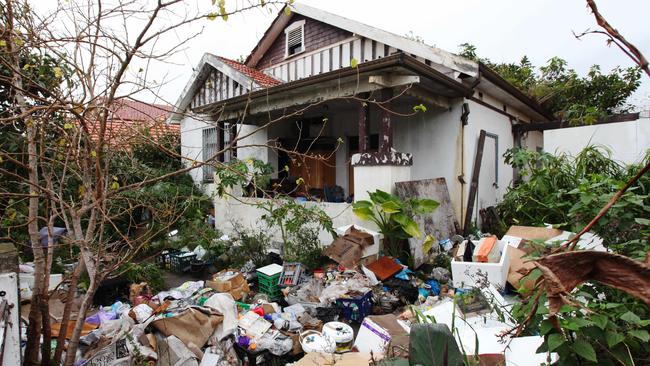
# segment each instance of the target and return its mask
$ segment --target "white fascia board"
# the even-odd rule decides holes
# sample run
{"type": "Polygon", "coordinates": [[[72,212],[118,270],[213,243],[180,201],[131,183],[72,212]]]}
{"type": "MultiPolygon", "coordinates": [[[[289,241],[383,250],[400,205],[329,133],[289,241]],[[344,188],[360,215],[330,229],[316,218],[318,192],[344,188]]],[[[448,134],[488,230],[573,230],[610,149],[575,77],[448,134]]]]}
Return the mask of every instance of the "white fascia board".
{"type": "Polygon", "coordinates": [[[291,5],[293,12],[306,16],[348,31],[355,34],[380,42],[401,50],[407,53],[422,57],[433,62],[463,73],[473,77],[478,76],[478,63],[438,48],[426,45],[392,33],[334,14],[306,5],[299,3],[295,3],[291,5]]]}

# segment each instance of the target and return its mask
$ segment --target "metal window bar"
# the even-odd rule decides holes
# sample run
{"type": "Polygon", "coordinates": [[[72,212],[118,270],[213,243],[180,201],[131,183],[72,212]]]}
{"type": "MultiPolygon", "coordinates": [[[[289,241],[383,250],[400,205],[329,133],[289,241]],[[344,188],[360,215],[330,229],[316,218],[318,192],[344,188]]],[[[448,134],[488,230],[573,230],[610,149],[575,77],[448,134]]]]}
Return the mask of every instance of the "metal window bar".
{"type": "Polygon", "coordinates": [[[214,164],[214,157],[218,150],[219,150],[217,137],[218,131],[217,127],[210,127],[202,130],[202,161],[207,161],[213,158],[213,162],[203,165],[202,169],[203,173],[203,182],[210,182],[214,180],[215,167],[214,164]]]}

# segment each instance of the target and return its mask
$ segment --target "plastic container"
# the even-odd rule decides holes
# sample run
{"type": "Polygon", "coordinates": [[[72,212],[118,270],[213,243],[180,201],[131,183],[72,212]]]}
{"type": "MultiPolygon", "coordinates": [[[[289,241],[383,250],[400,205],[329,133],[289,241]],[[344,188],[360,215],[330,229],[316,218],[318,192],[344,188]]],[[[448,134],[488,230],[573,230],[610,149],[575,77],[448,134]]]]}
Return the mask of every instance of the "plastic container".
{"type": "Polygon", "coordinates": [[[370,314],[372,307],[373,303],[372,298],[372,291],[368,291],[367,293],[360,297],[356,298],[341,298],[336,300],[337,307],[342,310],[342,317],[350,321],[358,322],[362,322],[363,318],[370,314]]]}
{"type": "Polygon", "coordinates": [[[299,340],[302,348],[305,353],[317,352],[322,353],[333,353],[336,347],[331,338],[326,337],[320,332],[313,330],[308,330],[301,333],[299,337],[299,340]]]}
{"type": "Polygon", "coordinates": [[[278,299],[281,295],[280,289],[278,285],[278,282],[282,272],[283,267],[276,264],[272,264],[267,266],[257,269],[258,283],[258,291],[268,295],[270,299],[278,299]]]}
{"type": "Polygon", "coordinates": [[[330,339],[334,342],[335,346],[335,352],[339,353],[344,352],[350,351],[352,347],[354,339],[354,332],[351,326],[347,324],[340,322],[329,322],[325,324],[324,323],[322,332],[323,336],[330,339]]]}
{"type": "Polygon", "coordinates": [[[281,287],[295,286],[299,283],[301,272],[302,274],[302,264],[295,262],[287,262],[283,264],[283,270],[281,274],[279,279],[278,284],[281,287]]]}
{"type": "Polygon", "coordinates": [[[156,261],[158,265],[162,268],[169,270],[171,270],[171,256],[179,252],[180,251],[175,249],[171,249],[169,250],[165,250],[160,253],[156,258],[156,261]]]}
{"type": "Polygon", "coordinates": [[[196,260],[196,254],[189,252],[178,252],[170,255],[170,269],[176,272],[185,272],[189,271],[191,267],[191,263],[196,260]]]}

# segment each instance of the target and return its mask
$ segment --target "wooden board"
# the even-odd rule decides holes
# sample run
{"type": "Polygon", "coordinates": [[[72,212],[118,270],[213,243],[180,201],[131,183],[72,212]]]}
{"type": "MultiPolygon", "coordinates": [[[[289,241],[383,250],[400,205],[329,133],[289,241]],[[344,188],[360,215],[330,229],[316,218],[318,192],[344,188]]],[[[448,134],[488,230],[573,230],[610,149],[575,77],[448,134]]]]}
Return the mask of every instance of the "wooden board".
{"type": "MultiPolygon", "coordinates": [[[[423,233],[423,237],[419,239],[413,238],[409,239],[409,244],[414,263],[416,268],[422,264],[424,260],[424,254],[422,250],[422,244],[427,233],[435,237],[438,241],[446,239],[460,232],[460,226],[455,216],[445,178],[437,178],[435,179],[429,179],[412,181],[400,182],[395,183],[396,194],[402,199],[413,198],[423,198],[432,199],[440,203],[439,207],[431,213],[426,215],[416,217],[415,220],[420,227],[423,233]]],[[[437,250],[436,246],[433,250],[437,250]]]]}

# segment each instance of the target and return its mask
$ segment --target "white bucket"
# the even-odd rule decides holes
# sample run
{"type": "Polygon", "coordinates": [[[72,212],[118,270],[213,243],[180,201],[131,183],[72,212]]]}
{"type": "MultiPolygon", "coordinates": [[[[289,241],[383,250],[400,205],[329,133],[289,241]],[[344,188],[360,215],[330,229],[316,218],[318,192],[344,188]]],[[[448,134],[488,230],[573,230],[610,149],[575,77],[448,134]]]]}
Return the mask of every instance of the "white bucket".
{"type": "Polygon", "coordinates": [[[347,324],[340,322],[329,322],[324,324],[322,333],[324,337],[329,338],[334,342],[335,346],[336,352],[346,352],[351,350],[354,338],[354,332],[351,326],[347,324]]]}
{"type": "Polygon", "coordinates": [[[335,350],[335,346],[332,340],[321,333],[317,331],[313,330],[308,330],[301,333],[299,338],[300,342],[302,348],[305,353],[315,352],[324,353],[333,353],[335,350]]]}

